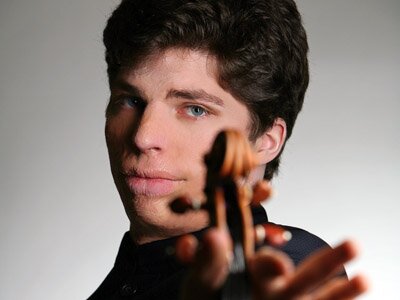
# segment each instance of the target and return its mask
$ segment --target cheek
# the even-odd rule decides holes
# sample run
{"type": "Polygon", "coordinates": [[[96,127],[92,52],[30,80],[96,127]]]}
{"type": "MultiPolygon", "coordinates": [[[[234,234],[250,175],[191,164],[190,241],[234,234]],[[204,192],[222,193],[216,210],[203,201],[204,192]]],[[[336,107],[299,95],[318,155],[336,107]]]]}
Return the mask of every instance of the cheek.
{"type": "Polygon", "coordinates": [[[192,191],[196,194],[202,192],[205,182],[206,168],[204,162],[204,157],[209,151],[214,140],[215,133],[208,133],[203,129],[197,136],[194,131],[192,137],[183,146],[186,152],[187,158],[186,156],[185,163],[188,174],[190,174],[190,187],[192,191]]]}
{"type": "Polygon", "coordinates": [[[125,132],[124,127],[121,126],[116,122],[112,120],[108,120],[106,121],[105,130],[105,137],[109,155],[111,163],[112,162],[114,161],[122,155],[123,151],[124,140],[126,139],[126,135],[125,132]]]}
{"type": "Polygon", "coordinates": [[[189,157],[188,159],[188,163],[194,165],[198,165],[203,168],[204,162],[204,157],[209,151],[214,140],[216,133],[212,132],[209,132],[205,129],[201,129],[196,135],[196,131],[192,131],[191,138],[186,141],[183,146],[189,157]]]}

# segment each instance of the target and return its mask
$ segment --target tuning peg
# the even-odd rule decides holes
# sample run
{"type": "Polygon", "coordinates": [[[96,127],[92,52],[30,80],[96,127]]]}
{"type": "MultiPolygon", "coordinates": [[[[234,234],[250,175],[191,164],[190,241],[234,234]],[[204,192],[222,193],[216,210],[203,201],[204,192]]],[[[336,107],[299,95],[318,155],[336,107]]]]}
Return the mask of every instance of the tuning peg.
{"type": "Polygon", "coordinates": [[[251,204],[256,206],[262,204],[260,203],[266,200],[272,196],[273,192],[272,188],[269,182],[265,180],[263,180],[258,182],[254,185],[253,190],[252,200],[251,204]]]}
{"type": "Polygon", "coordinates": [[[291,232],[286,230],[281,226],[276,225],[272,224],[261,224],[255,226],[255,240],[257,244],[261,245],[265,242],[266,242],[273,246],[282,246],[288,242],[290,239],[291,241],[292,236],[291,232]]]}
{"type": "Polygon", "coordinates": [[[170,203],[170,207],[172,211],[179,214],[183,214],[189,210],[199,210],[203,208],[202,201],[198,199],[193,199],[186,196],[182,196],[177,198],[170,203]]]}

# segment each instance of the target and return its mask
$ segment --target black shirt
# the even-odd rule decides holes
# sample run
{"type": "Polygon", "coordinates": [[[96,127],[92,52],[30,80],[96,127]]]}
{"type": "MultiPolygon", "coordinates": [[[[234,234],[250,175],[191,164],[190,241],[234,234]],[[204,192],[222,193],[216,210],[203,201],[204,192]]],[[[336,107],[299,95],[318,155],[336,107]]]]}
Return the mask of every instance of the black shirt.
{"type": "MultiPolygon", "coordinates": [[[[173,251],[177,237],[141,245],[137,245],[132,241],[128,232],[123,237],[114,266],[97,290],[87,300],[104,300],[131,299],[140,300],[163,299],[170,300],[179,298],[179,292],[181,283],[187,269],[174,258],[173,251]]],[[[304,230],[298,228],[287,226],[282,226],[291,232],[292,238],[287,244],[280,249],[288,255],[293,261],[296,266],[309,255],[313,252],[322,247],[327,246],[325,242],[316,236],[304,230]]],[[[261,207],[253,209],[253,216],[254,224],[267,223],[268,221],[265,210],[261,207]]],[[[204,230],[194,233],[199,238],[204,230]]]]}

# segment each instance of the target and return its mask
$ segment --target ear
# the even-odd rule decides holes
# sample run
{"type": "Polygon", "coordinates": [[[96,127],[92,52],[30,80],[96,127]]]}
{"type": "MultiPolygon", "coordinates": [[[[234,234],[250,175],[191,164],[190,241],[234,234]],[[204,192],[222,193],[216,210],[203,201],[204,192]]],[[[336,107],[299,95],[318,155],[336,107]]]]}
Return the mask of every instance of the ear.
{"type": "Polygon", "coordinates": [[[257,158],[260,164],[266,164],[274,159],[280,152],[285,142],[287,130],[285,121],[281,118],[277,118],[274,122],[273,126],[256,139],[255,147],[257,158]]]}

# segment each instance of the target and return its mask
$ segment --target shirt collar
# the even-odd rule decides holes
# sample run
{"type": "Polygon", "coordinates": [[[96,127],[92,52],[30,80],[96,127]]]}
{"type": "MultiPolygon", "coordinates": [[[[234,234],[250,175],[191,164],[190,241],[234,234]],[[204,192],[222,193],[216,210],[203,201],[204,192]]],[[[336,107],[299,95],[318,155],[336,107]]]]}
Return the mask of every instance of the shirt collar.
{"type": "MultiPolygon", "coordinates": [[[[115,264],[118,265],[129,265],[136,268],[144,266],[147,268],[152,268],[152,266],[161,267],[164,262],[169,261],[175,261],[174,250],[176,242],[179,236],[140,245],[136,245],[131,238],[129,232],[126,232],[123,238],[120,246],[115,264]]],[[[252,207],[253,222],[254,224],[267,223],[268,219],[266,212],[262,206],[252,207]]],[[[201,236],[206,229],[201,230],[193,233],[197,238],[201,238],[201,236]]]]}

